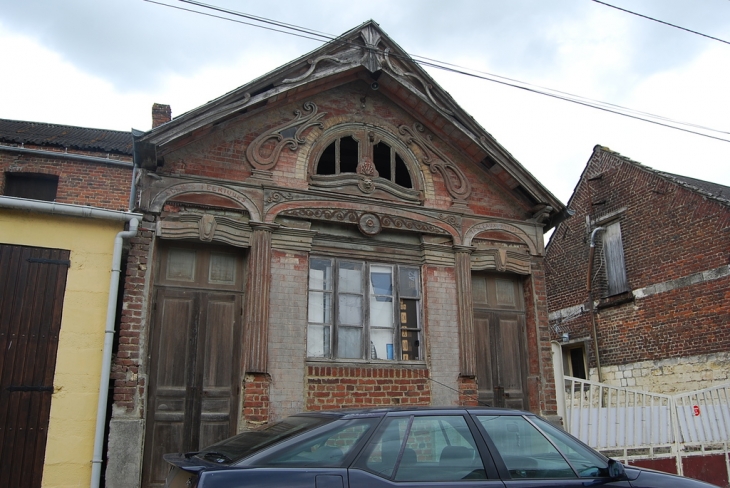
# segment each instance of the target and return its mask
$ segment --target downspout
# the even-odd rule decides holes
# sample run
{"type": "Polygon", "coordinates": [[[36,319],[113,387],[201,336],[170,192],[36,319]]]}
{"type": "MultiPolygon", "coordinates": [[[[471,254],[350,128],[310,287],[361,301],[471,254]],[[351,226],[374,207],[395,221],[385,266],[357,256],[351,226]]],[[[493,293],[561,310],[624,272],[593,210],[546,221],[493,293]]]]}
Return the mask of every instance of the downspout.
{"type": "Polygon", "coordinates": [[[79,205],[26,199],[14,197],[0,196],[0,208],[29,211],[53,215],[129,222],[129,230],[119,232],[116,237],[113,251],[112,274],[110,281],[109,295],[105,328],[105,339],[102,353],[103,357],[94,447],[92,463],[92,471],[91,488],[98,488],[100,480],[103,442],[106,420],[106,409],[108,397],[108,388],[111,366],[111,359],[116,311],[123,239],[135,237],[142,214],[110,210],[79,205]]]}
{"type": "Polygon", "coordinates": [[[116,236],[114,244],[112,264],[106,320],[105,335],[102,357],[102,365],[99,392],[96,426],[92,464],[91,488],[98,488],[100,483],[104,437],[106,422],[106,414],[113,345],[115,330],[115,322],[121,265],[122,250],[124,239],[136,236],[139,223],[138,218],[132,218],[129,222],[129,230],[119,232],[116,236]]]}
{"type": "Polygon", "coordinates": [[[602,382],[602,377],[597,338],[597,332],[594,312],[594,308],[592,294],[592,270],[595,251],[595,237],[597,232],[605,230],[603,227],[597,227],[592,231],[590,239],[590,247],[588,264],[587,279],[588,306],[591,319],[594,348],[597,369],[598,383],[602,382]]]}

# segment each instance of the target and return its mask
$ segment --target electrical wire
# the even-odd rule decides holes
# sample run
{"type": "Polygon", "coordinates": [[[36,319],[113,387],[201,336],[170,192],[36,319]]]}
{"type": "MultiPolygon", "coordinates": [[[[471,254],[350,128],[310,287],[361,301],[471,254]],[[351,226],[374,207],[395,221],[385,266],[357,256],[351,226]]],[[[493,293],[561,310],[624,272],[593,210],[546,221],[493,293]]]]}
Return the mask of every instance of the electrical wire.
{"type": "Polygon", "coordinates": [[[728,41],[698,32],[690,29],[686,28],[657,19],[652,17],[635,12],[613,5],[607,3],[599,0],[591,0],[594,2],[621,11],[656,22],[679,29],[688,32],[707,38],[727,44],[730,44],[730,41],[728,41]]]}
{"type": "MultiPolygon", "coordinates": [[[[496,83],[533,93],[546,96],[653,124],[729,143],[728,139],[686,128],[691,127],[720,134],[728,135],[730,132],[719,130],[696,124],[678,121],[665,117],[583,97],[560,91],[534,85],[517,80],[471,69],[418,55],[409,55],[403,56],[396,53],[387,53],[392,57],[416,63],[420,65],[496,83]]],[[[332,42],[362,48],[362,46],[329,34],[299,26],[219,7],[194,0],[177,0],[188,4],[278,27],[275,28],[181,7],[153,0],[144,0],[146,2],[220,19],[320,42],[332,42]]],[[[375,48],[370,48],[381,55],[385,52],[375,48]]]]}

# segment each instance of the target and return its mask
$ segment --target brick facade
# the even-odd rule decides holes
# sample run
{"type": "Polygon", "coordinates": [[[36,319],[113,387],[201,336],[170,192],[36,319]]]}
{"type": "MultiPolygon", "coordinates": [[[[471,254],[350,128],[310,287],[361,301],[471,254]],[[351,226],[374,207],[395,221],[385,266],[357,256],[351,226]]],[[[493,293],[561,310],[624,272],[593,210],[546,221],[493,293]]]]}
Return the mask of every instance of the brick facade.
{"type": "MultiPolygon", "coordinates": [[[[17,153],[8,147],[0,146],[0,175],[7,173],[34,173],[58,176],[58,187],[55,202],[90,206],[114,210],[127,210],[129,203],[129,192],[132,176],[131,155],[111,155],[102,152],[74,150],[70,153],[61,151],[56,148],[25,144],[24,149],[44,151],[36,154],[29,152],[17,153]],[[74,153],[83,156],[91,156],[98,159],[93,162],[81,159],[73,160],[74,153]],[[64,157],[55,158],[51,153],[55,151],[64,157]],[[109,156],[111,161],[107,164],[101,161],[109,156]]],[[[0,195],[5,193],[5,176],[0,179],[0,195]]]]}
{"type": "MultiPolygon", "coordinates": [[[[657,381],[631,384],[610,373],[636,365],[638,376],[649,366],[659,372],[667,359],[697,363],[688,359],[730,351],[730,270],[730,201],[714,195],[712,189],[720,186],[660,173],[597,146],[568,205],[577,214],[556,228],[547,249],[546,268],[552,338],[561,342],[565,333],[568,341],[592,338],[590,319],[587,309],[586,278],[590,231],[597,226],[619,221],[629,292],[613,297],[607,297],[605,260],[599,234],[594,265],[593,296],[597,307],[595,316],[601,365],[606,368],[606,380],[624,386],[636,386],[675,392],[680,384],[688,386],[682,375],[691,371],[671,373],[666,370],[657,381]]],[[[698,389],[716,383],[716,378],[705,376],[693,386],[698,389]]],[[[592,342],[587,342],[591,368],[595,367],[592,342]]]]}
{"type": "MultiPolygon", "coordinates": [[[[192,295],[241,297],[242,308],[233,312],[233,323],[240,314],[242,332],[241,371],[234,371],[231,397],[240,403],[229,416],[228,407],[220,411],[237,432],[305,410],[394,405],[478,405],[480,371],[475,374],[475,332],[469,320],[474,312],[470,287],[472,271],[506,274],[525,304],[516,308],[526,327],[517,331],[518,342],[525,345],[517,386],[525,392],[525,408],[550,416],[556,413],[542,263],[544,218],[553,219],[564,207],[479,127],[471,127],[468,116],[456,115],[456,104],[444,113],[433,93],[414,92],[412,85],[394,81],[398,70],[380,78],[377,92],[365,67],[322,72],[299,83],[320,67],[309,63],[280,70],[233,92],[208,105],[160,125],[136,141],[139,158],[138,210],[145,215],[142,232],[131,242],[120,331],[121,343],[113,367],[115,386],[110,442],[128,459],[141,459],[152,446],[150,426],[177,429],[187,420],[174,421],[169,409],[157,416],[156,390],[160,371],[151,371],[150,356],[156,338],[154,321],[167,319],[154,309],[160,302],[156,291],[168,286],[192,295]],[[187,249],[213,249],[236,256],[243,265],[240,288],[206,286],[195,290],[192,282],[169,285],[164,265],[155,257],[178,244],[187,249]],[[357,142],[356,166],[333,173],[316,171],[321,153],[346,136],[357,142]],[[338,268],[343,263],[362,265],[361,291],[340,291],[338,268]],[[368,267],[392,270],[390,298],[376,297],[368,267]],[[331,288],[316,293],[320,269],[310,268],[312,263],[331,262],[331,288]],[[340,298],[350,296],[358,313],[339,316],[340,298]],[[389,146],[389,160],[374,161],[375,145],[389,146]],[[393,317],[370,321],[371,307],[393,317]],[[352,344],[347,328],[362,330],[352,344]],[[411,186],[396,177],[405,168],[411,186]],[[392,314],[378,307],[381,302],[393,304],[392,314]],[[538,218],[534,208],[548,208],[538,218]]],[[[124,480],[158,480],[143,462],[125,464],[111,459],[108,472],[127,473],[106,485],[112,488],[131,486],[124,480]]],[[[360,39],[379,32],[370,22],[347,34],[360,39]]],[[[171,316],[188,317],[188,309],[181,305],[171,316]]],[[[171,446],[164,449],[194,449],[198,446],[171,446]]],[[[328,63],[337,70],[350,63],[328,63]]]]}

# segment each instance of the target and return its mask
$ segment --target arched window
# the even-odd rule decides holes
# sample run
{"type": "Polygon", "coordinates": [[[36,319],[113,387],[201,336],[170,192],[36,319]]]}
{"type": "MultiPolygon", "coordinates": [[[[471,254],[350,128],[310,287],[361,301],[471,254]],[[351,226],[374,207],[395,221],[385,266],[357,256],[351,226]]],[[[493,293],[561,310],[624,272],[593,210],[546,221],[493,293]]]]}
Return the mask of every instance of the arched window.
{"type": "Polygon", "coordinates": [[[339,175],[349,173],[358,173],[382,178],[401,187],[411,189],[413,185],[409,171],[403,159],[393,147],[371,135],[367,138],[368,144],[361,150],[359,141],[352,136],[346,136],[335,139],[324,149],[316,165],[316,175],[339,175]],[[371,160],[375,170],[375,174],[369,174],[369,169],[362,165],[371,160]]]}

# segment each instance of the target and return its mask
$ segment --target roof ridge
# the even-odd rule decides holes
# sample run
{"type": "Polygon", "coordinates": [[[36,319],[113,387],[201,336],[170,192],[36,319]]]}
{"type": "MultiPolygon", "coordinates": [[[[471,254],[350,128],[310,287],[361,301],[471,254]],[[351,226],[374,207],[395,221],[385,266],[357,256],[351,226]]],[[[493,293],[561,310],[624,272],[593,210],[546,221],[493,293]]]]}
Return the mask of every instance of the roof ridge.
{"type": "Polygon", "coordinates": [[[79,126],[64,124],[59,124],[47,122],[42,122],[23,120],[12,119],[8,119],[0,118],[0,123],[4,122],[26,124],[30,124],[41,125],[51,127],[65,127],[73,129],[92,130],[111,132],[122,134],[131,134],[129,131],[123,131],[112,129],[107,129],[92,127],[79,126]]]}
{"type": "Polygon", "coordinates": [[[594,155],[598,150],[621,161],[631,164],[643,170],[661,177],[689,190],[728,206],[730,206],[730,187],[717,183],[697,178],[669,173],[652,167],[634,160],[623,155],[604,146],[596,145],[594,148],[594,155]],[[692,180],[727,189],[729,195],[727,198],[723,196],[712,193],[712,192],[691,183],[685,180],[692,180]]]}

